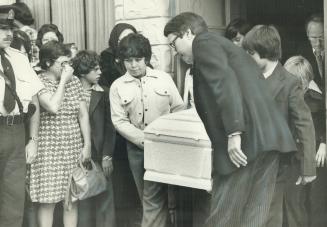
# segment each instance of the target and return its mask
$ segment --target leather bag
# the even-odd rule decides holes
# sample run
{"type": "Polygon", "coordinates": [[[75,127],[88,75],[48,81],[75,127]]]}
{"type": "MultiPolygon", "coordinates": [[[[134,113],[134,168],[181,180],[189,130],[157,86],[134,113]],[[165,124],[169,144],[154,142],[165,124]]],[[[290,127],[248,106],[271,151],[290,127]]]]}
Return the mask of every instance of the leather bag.
{"type": "Polygon", "coordinates": [[[79,200],[83,200],[97,195],[101,193],[106,190],[107,185],[107,181],[102,169],[99,164],[91,160],[91,164],[92,168],[91,170],[85,168],[81,161],[79,162],[79,166],[74,169],[70,177],[65,202],[68,208],[70,208],[72,202],[79,200]]]}

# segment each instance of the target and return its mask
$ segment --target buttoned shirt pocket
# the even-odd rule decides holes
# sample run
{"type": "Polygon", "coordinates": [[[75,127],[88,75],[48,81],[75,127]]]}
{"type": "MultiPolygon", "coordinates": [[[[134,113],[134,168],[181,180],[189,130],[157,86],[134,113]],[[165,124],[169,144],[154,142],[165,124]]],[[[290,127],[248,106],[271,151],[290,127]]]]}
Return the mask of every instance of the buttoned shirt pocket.
{"type": "Polygon", "coordinates": [[[155,87],[154,90],[156,95],[155,98],[155,102],[157,107],[160,112],[165,113],[169,113],[170,111],[170,94],[171,96],[169,89],[165,87],[155,87]]]}
{"type": "Polygon", "coordinates": [[[120,97],[121,103],[126,112],[130,113],[133,109],[135,105],[134,103],[133,105],[133,101],[135,98],[135,93],[130,91],[126,91],[125,89],[118,89],[118,93],[120,97]]]}

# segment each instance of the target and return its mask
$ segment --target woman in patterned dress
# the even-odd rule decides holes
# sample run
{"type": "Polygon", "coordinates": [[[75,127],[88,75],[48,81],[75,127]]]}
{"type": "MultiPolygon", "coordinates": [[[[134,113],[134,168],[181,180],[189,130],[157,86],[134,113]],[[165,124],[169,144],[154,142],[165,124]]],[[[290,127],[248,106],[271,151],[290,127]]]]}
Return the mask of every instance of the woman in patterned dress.
{"type": "MultiPolygon", "coordinates": [[[[30,195],[33,202],[39,203],[38,212],[38,221],[39,227],[51,227],[53,220],[53,214],[56,203],[63,201],[67,190],[69,177],[72,171],[77,165],[80,158],[84,161],[90,159],[90,130],[86,105],[82,97],[82,87],[78,78],[73,75],[73,70],[70,64],[70,50],[62,44],[54,41],[51,41],[41,47],[40,52],[40,66],[44,71],[38,75],[46,87],[38,93],[39,101],[42,108],[40,116],[40,122],[38,148],[38,153],[35,162],[31,165],[30,182],[30,195]]],[[[77,226],[77,205],[75,202],[70,210],[64,209],[63,214],[64,227],[73,227],[77,226]]]]}

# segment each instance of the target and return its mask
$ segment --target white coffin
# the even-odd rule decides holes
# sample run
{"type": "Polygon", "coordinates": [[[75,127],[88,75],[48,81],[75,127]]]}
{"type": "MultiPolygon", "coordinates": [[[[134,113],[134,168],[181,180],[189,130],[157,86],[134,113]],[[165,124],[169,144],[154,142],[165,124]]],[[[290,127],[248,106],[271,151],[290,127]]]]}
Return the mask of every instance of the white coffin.
{"type": "Polygon", "coordinates": [[[170,184],[202,189],[210,191],[212,187],[211,173],[212,167],[212,154],[211,143],[202,122],[194,109],[190,109],[166,115],[159,118],[154,121],[144,130],[145,134],[144,151],[144,164],[146,171],[144,177],[145,180],[160,182],[170,184]]]}

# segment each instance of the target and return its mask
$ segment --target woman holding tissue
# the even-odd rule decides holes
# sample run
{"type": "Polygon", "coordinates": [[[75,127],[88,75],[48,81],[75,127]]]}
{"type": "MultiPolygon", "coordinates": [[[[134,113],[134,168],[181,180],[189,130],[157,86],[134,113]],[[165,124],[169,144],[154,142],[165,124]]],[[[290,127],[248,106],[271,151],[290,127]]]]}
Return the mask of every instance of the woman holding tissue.
{"type": "MultiPolygon", "coordinates": [[[[70,60],[70,50],[61,43],[54,41],[50,41],[42,46],[40,50],[40,65],[43,71],[39,75],[39,77],[46,87],[38,93],[39,101],[42,108],[40,116],[40,122],[37,158],[31,166],[30,181],[30,191],[31,201],[39,203],[37,215],[39,227],[52,227],[53,215],[55,204],[64,200],[68,185],[69,177],[72,171],[77,165],[81,158],[83,162],[90,159],[90,130],[87,107],[82,95],[82,86],[78,78],[73,75],[73,69],[70,60]]],[[[63,214],[63,222],[65,227],[77,227],[77,204],[73,202],[72,209],[64,209],[63,214]]]]}

